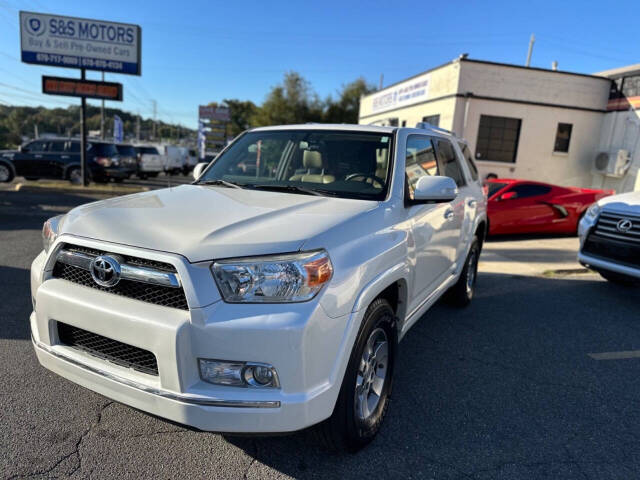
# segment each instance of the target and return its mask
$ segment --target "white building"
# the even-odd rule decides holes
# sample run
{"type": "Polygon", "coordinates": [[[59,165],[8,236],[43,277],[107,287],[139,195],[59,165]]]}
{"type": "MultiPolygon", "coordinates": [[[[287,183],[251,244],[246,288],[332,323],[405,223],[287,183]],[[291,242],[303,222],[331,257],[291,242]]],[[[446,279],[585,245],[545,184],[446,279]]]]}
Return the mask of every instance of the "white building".
{"type": "Polygon", "coordinates": [[[590,75],[474,60],[462,57],[361,98],[359,122],[363,124],[405,125],[411,127],[422,120],[450,130],[468,141],[483,174],[543,181],[564,185],[613,188],[619,192],[640,189],[639,169],[640,165],[640,120],[634,107],[640,107],[640,65],[590,75]]]}

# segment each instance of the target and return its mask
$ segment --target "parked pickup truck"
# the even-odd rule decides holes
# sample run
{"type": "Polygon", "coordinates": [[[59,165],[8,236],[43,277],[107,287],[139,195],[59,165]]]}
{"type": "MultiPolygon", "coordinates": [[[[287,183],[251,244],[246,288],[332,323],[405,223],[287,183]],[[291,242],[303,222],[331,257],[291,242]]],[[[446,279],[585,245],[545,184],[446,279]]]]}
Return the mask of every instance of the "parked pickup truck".
{"type": "MultiPolygon", "coordinates": [[[[478,261],[487,227],[486,200],[472,158],[463,156],[457,138],[439,129],[310,124],[256,129],[243,133],[210,164],[197,164],[195,183],[86,204],[47,221],[43,228],[44,249],[33,262],[31,272],[33,311],[30,320],[33,344],[41,365],[81,385],[132,407],[204,430],[249,433],[291,432],[315,425],[330,446],[354,450],[366,445],[377,433],[388,407],[399,341],[441,296],[460,306],[469,304],[474,294],[478,261]],[[252,171],[239,168],[243,163],[257,166],[252,171]]],[[[418,364],[404,379],[425,373],[418,364]]]]}
{"type": "Polygon", "coordinates": [[[606,197],[592,205],[587,211],[579,225],[580,249],[578,258],[581,263],[599,272],[606,280],[620,284],[627,284],[640,283],[640,191],[606,197]]]}

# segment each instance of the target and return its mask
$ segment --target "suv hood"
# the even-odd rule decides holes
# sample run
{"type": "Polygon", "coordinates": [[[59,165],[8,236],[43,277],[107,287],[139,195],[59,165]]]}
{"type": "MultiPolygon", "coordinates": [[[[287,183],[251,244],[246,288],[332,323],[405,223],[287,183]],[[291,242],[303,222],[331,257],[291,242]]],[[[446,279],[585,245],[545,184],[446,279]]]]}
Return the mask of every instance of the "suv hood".
{"type": "Polygon", "coordinates": [[[60,233],[183,255],[191,262],[233,257],[272,254],[298,251],[306,240],[358,214],[375,208],[378,202],[242,189],[195,185],[184,185],[179,187],[147,192],[90,203],[71,210],[60,225],[60,233]]]}
{"type": "Polygon", "coordinates": [[[598,202],[599,205],[607,209],[618,211],[622,213],[626,212],[631,214],[635,213],[636,215],[640,215],[640,192],[630,192],[622,194],[605,197],[598,202]]]}

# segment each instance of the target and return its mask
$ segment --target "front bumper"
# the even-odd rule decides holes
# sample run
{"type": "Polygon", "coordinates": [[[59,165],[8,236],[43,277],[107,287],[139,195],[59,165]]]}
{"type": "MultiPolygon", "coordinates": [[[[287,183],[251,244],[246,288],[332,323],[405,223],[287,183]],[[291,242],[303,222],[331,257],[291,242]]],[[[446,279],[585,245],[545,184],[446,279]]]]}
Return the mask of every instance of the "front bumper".
{"type": "Polygon", "coordinates": [[[32,285],[36,307],[30,318],[33,343],[40,364],[72,381],[115,400],[153,414],[203,430],[224,432],[267,433],[296,431],[317,423],[330,416],[336,401],[350,351],[352,324],[363,311],[335,318],[328,317],[318,302],[283,305],[233,305],[219,301],[187,311],[149,304],[58,279],[48,279],[40,284],[45,255],[41,255],[32,266],[32,285]],[[159,376],[148,375],[107,361],[61,343],[57,336],[57,320],[152,352],[157,359],[159,376]],[[199,376],[197,358],[262,362],[272,364],[278,372],[281,389],[226,387],[203,382],[199,376]]]}

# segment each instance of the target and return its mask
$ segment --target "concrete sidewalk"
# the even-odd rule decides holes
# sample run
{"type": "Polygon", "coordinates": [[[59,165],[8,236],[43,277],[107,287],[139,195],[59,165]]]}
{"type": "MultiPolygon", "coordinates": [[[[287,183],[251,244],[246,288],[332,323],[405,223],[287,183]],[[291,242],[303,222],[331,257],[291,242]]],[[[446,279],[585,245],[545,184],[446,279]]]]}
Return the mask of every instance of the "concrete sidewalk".
{"type": "Polygon", "coordinates": [[[579,274],[585,274],[590,272],[577,262],[577,255],[579,248],[579,239],[575,237],[538,237],[524,236],[519,238],[513,237],[490,239],[484,245],[479,265],[479,270],[488,273],[509,273],[528,276],[579,274]]]}

